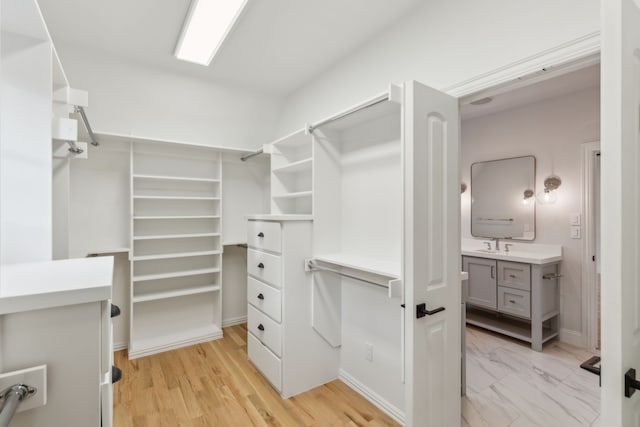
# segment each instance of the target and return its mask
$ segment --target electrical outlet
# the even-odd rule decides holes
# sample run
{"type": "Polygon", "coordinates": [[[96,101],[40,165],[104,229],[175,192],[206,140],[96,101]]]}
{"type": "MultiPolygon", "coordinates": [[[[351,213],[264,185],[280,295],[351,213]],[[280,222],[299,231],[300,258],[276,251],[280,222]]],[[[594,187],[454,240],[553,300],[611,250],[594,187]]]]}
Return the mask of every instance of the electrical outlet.
{"type": "Polygon", "coordinates": [[[365,346],[365,356],[366,360],[371,361],[373,361],[373,345],[369,343],[366,343],[365,346]]]}

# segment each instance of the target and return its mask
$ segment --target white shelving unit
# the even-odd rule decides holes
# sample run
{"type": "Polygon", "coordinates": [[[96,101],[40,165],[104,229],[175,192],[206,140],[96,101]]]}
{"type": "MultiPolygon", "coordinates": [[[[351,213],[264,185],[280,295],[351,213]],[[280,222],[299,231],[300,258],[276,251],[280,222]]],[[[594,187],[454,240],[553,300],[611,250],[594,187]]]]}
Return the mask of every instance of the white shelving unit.
{"type": "Polygon", "coordinates": [[[129,358],[135,358],[221,337],[221,270],[222,266],[221,225],[222,200],[221,155],[219,151],[205,148],[185,145],[134,141],[131,145],[131,310],[129,358]]]}
{"type": "Polygon", "coordinates": [[[288,215],[293,214],[313,214],[313,138],[303,129],[272,143],[271,168],[271,185],[272,213],[288,215]]]}

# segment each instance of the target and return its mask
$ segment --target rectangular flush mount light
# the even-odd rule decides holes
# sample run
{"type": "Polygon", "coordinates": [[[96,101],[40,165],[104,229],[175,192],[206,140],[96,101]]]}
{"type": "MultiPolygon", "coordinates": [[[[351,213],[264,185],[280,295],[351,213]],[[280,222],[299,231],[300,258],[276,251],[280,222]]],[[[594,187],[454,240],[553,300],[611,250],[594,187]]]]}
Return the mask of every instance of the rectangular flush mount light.
{"type": "Polygon", "coordinates": [[[175,55],[178,59],[208,66],[219,49],[246,5],[247,0],[192,0],[182,31],[175,50],[175,55]]]}

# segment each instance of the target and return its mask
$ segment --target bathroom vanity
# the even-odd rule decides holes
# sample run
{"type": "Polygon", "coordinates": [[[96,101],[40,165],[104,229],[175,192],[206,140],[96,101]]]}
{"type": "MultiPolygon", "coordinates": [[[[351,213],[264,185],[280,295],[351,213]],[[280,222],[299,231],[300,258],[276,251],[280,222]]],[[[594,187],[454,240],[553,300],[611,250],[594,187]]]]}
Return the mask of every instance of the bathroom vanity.
{"type": "Polygon", "coordinates": [[[560,310],[559,301],[559,271],[562,258],[562,246],[519,243],[511,244],[509,250],[487,249],[481,240],[468,239],[462,242],[462,259],[463,271],[468,272],[468,284],[462,291],[466,305],[466,323],[477,326],[531,343],[531,349],[541,352],[543,344],[558,335],[560,310]]]}

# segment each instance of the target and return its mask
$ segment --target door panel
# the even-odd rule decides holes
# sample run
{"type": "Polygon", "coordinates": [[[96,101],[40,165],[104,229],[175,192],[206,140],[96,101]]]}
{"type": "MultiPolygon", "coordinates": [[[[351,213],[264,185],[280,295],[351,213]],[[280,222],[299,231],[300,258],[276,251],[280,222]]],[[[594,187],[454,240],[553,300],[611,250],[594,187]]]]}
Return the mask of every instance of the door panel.
{"type": "Polygon", "coordinates": [[[601,99],[602,139],[601,202],[602,277],[602,403],[601,426],[640,426],[640,391],[629,398],[624,397],[624,375],[630,367],[640,371],[640,129],[640,5],[635,0],[608,0],[602,2],[602,44],[601,61],[602,73],[601,99]]]}
{"type": "Polygon", "coordinates": [[[405,309],[406,426],[427,427],[454,427],[460,425],[461,293],[460,273],[461,269],[459,218],[460,214],[459,177],[459,124],[457,99],[415,82],[405,84],[403,119],[404,207],[403,252],[403,282],[405,286],[405,309]],[[417,317],[417,305],[424,303],[428,311],[441,307],[446,310],[431,314],[417,317]]]}

